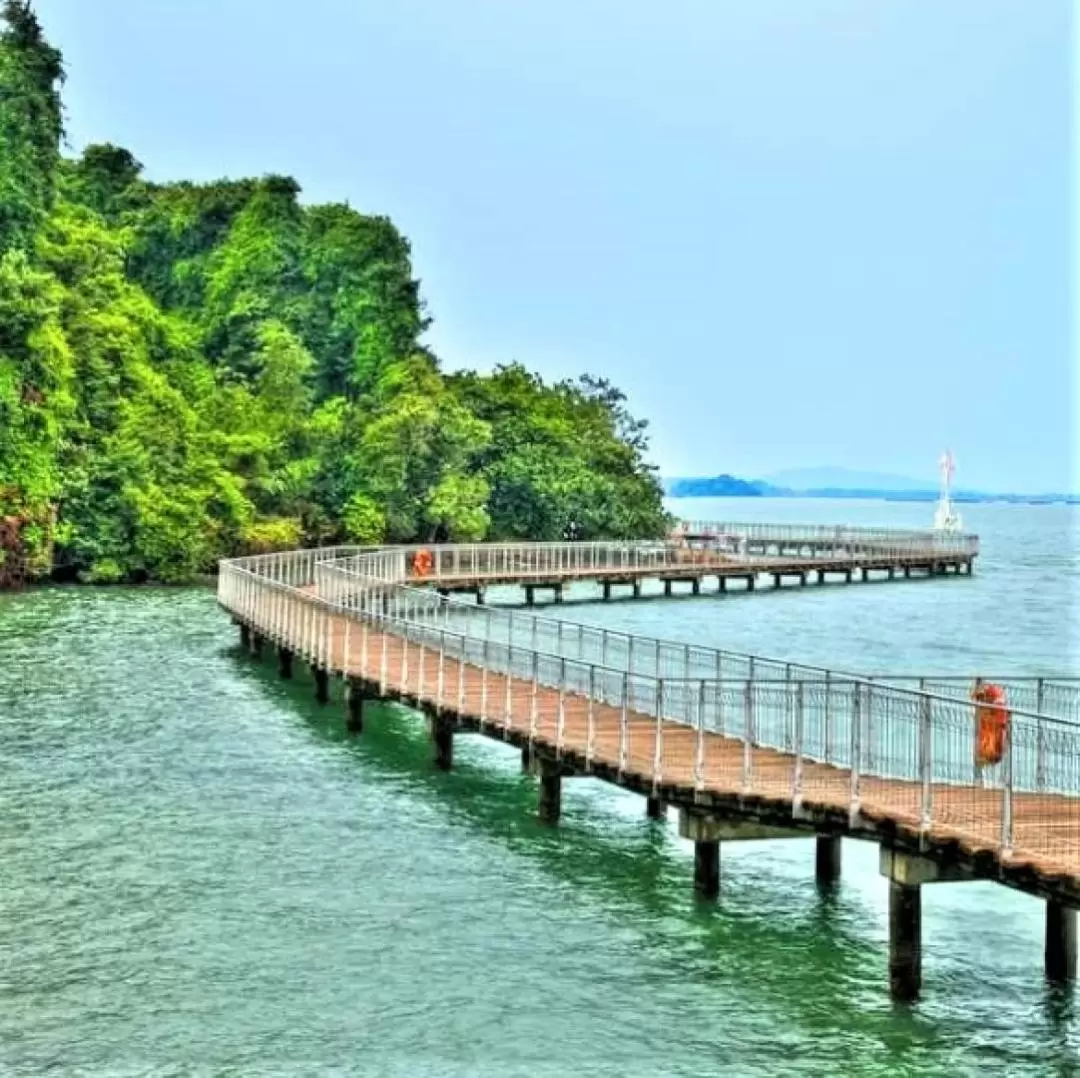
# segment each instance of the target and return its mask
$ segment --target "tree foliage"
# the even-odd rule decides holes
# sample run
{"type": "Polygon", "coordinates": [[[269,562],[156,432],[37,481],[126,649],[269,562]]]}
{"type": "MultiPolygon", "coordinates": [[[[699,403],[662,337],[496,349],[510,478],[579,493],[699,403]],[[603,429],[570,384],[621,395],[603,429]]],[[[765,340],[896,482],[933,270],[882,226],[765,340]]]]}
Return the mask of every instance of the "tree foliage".
{"type": "Polygon", "coordinates": [[[516,364],[486,374],[446,374],[421,340],[428,324],[407,243],[389,220],[340,205],[304,206],[295,180],[278,176],[203,185],[149,183],[132,153],[114,145],[91,145],[76,159],[60,158],[62,58],[47,42],[27,0],[5,0],[0,38],[0,523],[19,551],[0,549],[0,569],[17,552],[33,574],[59,568],[91,581],[190,580],[224,555],[344,539],[367,542],[503,537],[554,539],[573,518],[589,536],[653,536],[665,528],[659,484],[647,461],[646,425],[629,415],[623,395],[602,378],[550,385],[516,364]]]}

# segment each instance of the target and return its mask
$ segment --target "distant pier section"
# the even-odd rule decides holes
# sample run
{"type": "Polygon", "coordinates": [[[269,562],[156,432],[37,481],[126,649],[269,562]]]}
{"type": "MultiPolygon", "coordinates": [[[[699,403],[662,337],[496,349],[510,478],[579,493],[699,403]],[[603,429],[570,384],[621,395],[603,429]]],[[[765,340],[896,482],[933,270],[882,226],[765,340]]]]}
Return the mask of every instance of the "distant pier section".
{"type": "Polygon", "coordinates": [[[679,585],[696,595],[708,588],[724,593],[734,584],[738,590],[755,590],[763,580],[775,587],[917,576],[970,575],[979,552],[978,536],[895,529],[701,522],[682,522],[664,541],[481,544],[416,548],[409,574],[417,581],[429,580],[444,595],[470,593],[481,603],[488,587],[514,585],[523,589],[527,606],[538,598],[561,603],[566,586],[587,581],[599,586],[605,601],[620,593],[640,598],[645,581],[660,581],[667,596],[679,585]]]}

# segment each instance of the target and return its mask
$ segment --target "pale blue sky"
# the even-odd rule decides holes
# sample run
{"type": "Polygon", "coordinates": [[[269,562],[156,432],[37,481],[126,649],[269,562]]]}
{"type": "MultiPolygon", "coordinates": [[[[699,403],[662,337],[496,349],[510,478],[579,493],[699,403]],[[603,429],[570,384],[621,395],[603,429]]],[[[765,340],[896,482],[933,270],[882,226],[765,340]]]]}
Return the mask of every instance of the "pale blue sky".
{"type": "Polygon", "coordinates": [[[1080,457],[1071,445],[1077,391],[1072,374],[1072,4],[1064,0],[415,0],[37,0],[41,17],[69,63],[69,132],[73,146],[107,139],[132,148],[156,180],[289,172],[312,200],[347,200],[362,210],[389,214],[409,237],[435,324],[429,340],[450,368],[516,359],[551,377],[590,371],[611,377],[652,424],[655,458],[666,474],[765,474],[788,466],[839,465],[933,477],[940,450],[953,447],[960,485],[1020,490],[1080,487],[1080,457]]]}

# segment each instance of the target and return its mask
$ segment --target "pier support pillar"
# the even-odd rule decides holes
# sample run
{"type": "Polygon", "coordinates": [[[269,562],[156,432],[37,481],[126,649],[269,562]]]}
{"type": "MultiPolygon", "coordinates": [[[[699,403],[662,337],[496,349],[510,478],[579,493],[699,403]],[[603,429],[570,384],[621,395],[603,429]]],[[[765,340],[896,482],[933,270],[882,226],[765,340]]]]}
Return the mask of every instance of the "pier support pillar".
{"type": "Polygon", "coordinates": [[[815,874],[818,884],[828,886],[835,884],[840,879],[841,869],[841,838],[837,835],[818,835],[816,839],[815,874]]]}
{"type": "Polygon", "coordinates": [[[246,651],[250,651],[251,645],[251,632],[249,626],[245,623],[239,624],[239,632],[241,647],[246,651]]]}
{"type": "Polygon", "coordinates": [[[806,586],[807,582],[807,575],[805,572],[799,574],[799,578],[800,586],[806,586]]]}
{"type": "Polygon", "coordinates": [[[751,591],[755,590],[756,582],[756,576],[749,576],[746,578],[747,584],[747,590],[751,591]]]}
{"type": "Polygon", "coordinates": [[[437,768],[443,771],[449,771],[452,767],[453,758],[454,722],[450,717],[442,714],[438,714],[430,718],[431,735],[434,747],[434,761],[437,768]]]}
{"type": "Polygon", "coordinates": [[[910,565],[905,565],[903,571],[905,578],[909,579],[911,575],[911,569],[910,565]]]}
{"type": "Polygon", "coordinates": [[[660,799],[649,796],[646,802],[646,814],[649,819],[656,820],[662,820],[666,819],[666,807],[660,799]]]}
{"type": "Polygon", "coordinates": [[[700,594],[701,586],[701,578],[695,578],[691,581],[692,589],[692,594],[696,596],[700,594]]]}
{"type": "Polygon", "coordinates": [[[261,660],[263,651],[264,639],[262,635],[258,632],[253,630],[250,635],[250,650],[253,657],[257,659],[261,660]]]}
{"type": "Polygon", "coordinates": [[[602,584],[603,601],[609,601],[611,597],[611,583],[605,580],[602,584]]]}
{"type": "Polygon", "coordinates": [[[557,823],[561,814],[561,791],[562,775],[558,768],[540,762],[536,768],[539,780],[538,795],[538,816],[541,821],[547,823],[557,823]]]}
{"type": "Polygon", "coordinates": [[[279,675],[285,679],[292,679],[293,651],[281,645],[278,649],[278,667],[279,675]]]}
{"type": "Polygon", "coordinates": [[[325,668],[313,667],[312,671],[315,683],[315,693],[317,702],[321,704],[327,703],[329,699],[329,673],[325,668]]]}
{"type": "Polygon", "coordinates": [[[363,707],[364,699],[361,679],[350,677],[347,682],[346,697],[346,728],[349,733],[360,734],[363,729],[363,707]]]}
{"type": "Polygon", "coordinates": [[[560,605],[563,601],[563,587],[560,583],[553,587],[553,602],[560,605]]]}
{"type": "Polygon", "coordinates": [[[1075,980],[1077,969],[1077,935],[1076,910],[1065,906],[1055,900],[1046,900],[1045,969],[1047,979],[1056,984],[1066,984],[1075,980]]]}
{"type": "Polygon", "coordinates": [[[890,928],[889,955],[890,990],[893,998],[904,1001],[913,1001],[918,998],[921,987],[921,889],[919,885],[910,885],[889,880],[889,924],[890,928]]]}
{"type": "Polygon", "coordinates": [[[521,749],[521,765],[523,773],[530,773],[532,769],[533,754],[532,749],[529,743],[525,743],[521,749]]]}
{"type": "Polygon", "coordinates": [[[535,592],[533,586],[526,586],[525,590],[526,600],[526,606],[533,606],[535,601],[535,592]]]}
{"type": "Polygon", "coordinates": [[[926,857],[897,850],[883,845],[880,849],[880,872],[889,879],[890,956],[889,960],[891,992],[895,999],[911,1002],[918,997],[921,985],[921,885],[974,879],[970,869],[954,863],[943,863],[926,857]]]}
{"type": "Polygon", "coordinates": [[[862,581],[865,582],[869,580],[870,569],[866,568],[862,568],[862,581]]]}
{"type": "Polygon", "coordinates": [[[821,585],[825,584],[826,580],[826,574],[824,570],[819,570],[817,578],[817,584],[821,585]]]}
{"type": "Polygon", "coordinates": [[[720,881],[720,845],[718,840],[700,840],[695,842],[694,887],[697,894],[706,899],[714,899],[719,895],[720,881]]]}
{"type": "Polygon", "coordinates": [[[664,580],[664,593],[666,597],[670,597],[672,594],[672,581],[669,579],[664,580]]]}
{"type": "Polygon", "coordinates": [[[718,592],[722,594],[727,592],[727,577],[722,575],[718,577],[718,592]]]}
{"type": "Polygon", "coordinates": [[[846,583],[850,584],[852,581],[852,573],[849,569],[845,574],[846,583]]]}
{"type": "Polygon", "coordinates": [[[780,588],[782,579],[780,574],[773,574],[773,584],[774,588],[780,588]]]}
{"type": "Polygon", "coordinates": [[[475,593],[475,597],[476,605],[483,606],[485,601],[484,597],[484,593],[483,589],[478,587],[475,593]]]}
{"type": "Polygon", "coordinates": [[[632,584],[633,592],[633,598],[638,600],[641,596],[641,583],[640,579],[635,579],[632,584]]]}

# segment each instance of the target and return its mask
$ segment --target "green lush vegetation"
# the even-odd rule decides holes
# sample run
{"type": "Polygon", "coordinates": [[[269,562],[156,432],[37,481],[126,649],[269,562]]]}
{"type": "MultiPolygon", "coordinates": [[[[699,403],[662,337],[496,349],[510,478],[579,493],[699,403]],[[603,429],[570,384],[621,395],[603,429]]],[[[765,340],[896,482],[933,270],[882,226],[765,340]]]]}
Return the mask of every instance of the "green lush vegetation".
{"type": "Polygon", "coordinates": [[[645,425],[629,416],[621,392],[594,378],[550,385],[515,364],[486,375],[445,373],[421,339],[428,325],[406,242],[387,218],[360,214],[346,205],[305,206],[295,181],[277,176],[204,185],[149,183],[132,153],[111,145],[91,146],[75,161],[62,157],[61,54],[46,41],[28,0],[4,0],[0,42],[0,579],[63,572],[93,582],[191,579],[224,555],[343,540],[364,542],[508,537],[555,539],[574,518],[587,536],[648,537],[665,528],[659,481],[646,459],[645,425]]]}

